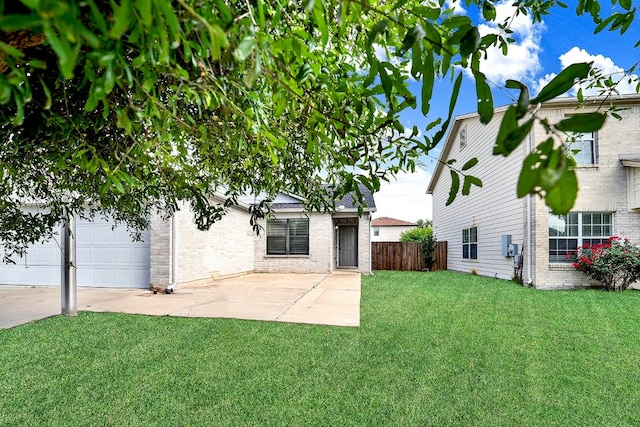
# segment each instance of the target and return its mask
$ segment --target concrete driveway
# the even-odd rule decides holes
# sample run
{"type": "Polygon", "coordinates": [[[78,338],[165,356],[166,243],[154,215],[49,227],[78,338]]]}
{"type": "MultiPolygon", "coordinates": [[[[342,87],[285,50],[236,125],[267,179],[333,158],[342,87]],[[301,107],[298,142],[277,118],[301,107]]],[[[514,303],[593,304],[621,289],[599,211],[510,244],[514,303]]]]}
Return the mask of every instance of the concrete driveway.
{"type": "MultiPolygon", "coordinates": [[[[78,311],[116,312],[162,316],[229,318],[358,327],[360,322],[360,312],[361,278],[358,272],[338,271],[330,274],[252,274],[220,280],[205,286],[179,286],[173,294],[154,294],[150,291],[129,289],[78,288],[78,311]]],[[[40,319],[60,314],[61,310],[60,287],[2,286],[0,288],[0,329],[8,328],[40,319]]]]}

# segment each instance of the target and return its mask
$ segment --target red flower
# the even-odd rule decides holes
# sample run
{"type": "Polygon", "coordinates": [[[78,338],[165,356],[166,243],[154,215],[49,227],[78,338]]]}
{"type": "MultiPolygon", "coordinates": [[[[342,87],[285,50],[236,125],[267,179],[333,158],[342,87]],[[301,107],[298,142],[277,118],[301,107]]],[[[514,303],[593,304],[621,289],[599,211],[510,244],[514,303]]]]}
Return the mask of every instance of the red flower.
{"type": "Polygon", "coordinates": [[[576,262],[574,262],[573,265],[573,267],[577,269],[579,266],[580,265],[576,262]]]}

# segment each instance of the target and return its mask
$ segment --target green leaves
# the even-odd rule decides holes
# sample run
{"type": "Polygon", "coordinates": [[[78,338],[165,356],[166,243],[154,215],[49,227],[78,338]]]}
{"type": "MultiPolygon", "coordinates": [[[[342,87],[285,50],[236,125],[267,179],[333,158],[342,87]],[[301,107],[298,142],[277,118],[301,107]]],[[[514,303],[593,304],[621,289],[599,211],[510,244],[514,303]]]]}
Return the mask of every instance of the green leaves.
{"type": "MultiPolygon", "coordinates": [[[[525,158],[517,186],[517,197],[523,197],[528,194],[538,194],[545,198],[546,203],[554,213],[564,213],[571,209],[577,196],[577,180],[573,166],[573,161],[568,157],[562,143],[555,147],[553,138],[549,138],[525,158]]],[[[511,154],[529,134],[536,119],[535,115],[525,119],[530,106],[545,102],[565,93],[578,81],[586,78],[591,70],[591,63],[571,64],[544,87],[536,97],[530,100],[528,88],[522,83],[512,80],[506,82],[507,88],[520,90],[517,104],[508,107],[504,114],[492,154],[507,156],[511,154]]],[[[561,132],[592,132],[602,128],[607,115],[597,112],[578,113],[560,121],[554,125],[543,123],[545,129],[550,133],[554,129],[561,132]]]]}
{"type": "Polygon", "coordinates": [[[577,180],[573,164],[566,156],[562,146],[555,147],[553,138],[548,138],[525,158],[517,185],[517,197],[523,197],[528,194],[539,194],[546,198],[546,203],[556,215],[568,212],[573,206],[577,197],[577,180]]]}
{"type": "MultiPolygon", "coordinates": [[[[230,2],[223,0],[114,0],[52,1],[22,0],[28,11],[6,15],[0,9],[0,31],[30,31],[45,38],[27,50],[3,40],[0,47],[8,71],[0,73],[0,125],[15,135],[0,152],[4,185],[21,197],[37,198],[48,206],[83,206],[88,202],[135,226],[145,226],[150,211],[172,213],[183,200],[194,205],[199,218],[218,218],[207,202],[214,188],[226,188],[231,198],[249,192],[270,194],[285,191],[302,195],[317,209],[329,209],[335,197],[361,185],[373,187],[401,170],[414,170],[420,159],[444,139],[453,118],[466,67],[475,77],[475,93],[481,123],[490,123],[494,112],[491,88],[479,63],[488,46],[507,48],[509,39],[481,35],[469,16],[454,15],[446,5],[409,0],[335,3],[312,0],[300,4],[287,0],[276,2],[230,2]],[[424,126],[407,135],[400,115],[407,109],[417,107],[419,95],[422,115],[432,115],[434,102],[449,104],[445,117],[429,117],[424,126]],[[452,77],[451,96],[433,98],[438,80],[452,77]]],[[[527,87],[517,82],[507,82],[507,87],[521,91],[517,104],[506,111],[494,152],[507,156],[515,150],[536,121],[528,115],[532,105],[555,97],[588,73],[588,63],[564,70],[531,101],[527,87]]],[[[545,162],[534,183],[524,181],[525,188],[546,193],[554,201],[555,187],[566,174],[561,160],[545,152],[535,162],[545,162]]],[[[468,173],[479,163],[475,157],[453,172],[448,204],[460,193],[467,195],[483,182],[468,173]]],[[[548,127],[554,131],[585,132],[602,125],[602,116],[574,116],[548,127]]],[[[498,19],[494,1],[473,1],[487,21],[498,19]]],[[[614,17],[604,25],[623,29],[626,24],[614,17]]],[[[533,15],[545,6],[526,2],[533,15]]],[[[523,13],[525,4],[516,5],[523,13]]]]}
{"type": "Polygon", "coordinates": [[[563,94],[573,87],[573,86],[577,80],[585,79],[588,75],[591,68],[592,63],[577,63],[569,66],[561,72],[546,85],[541,90],[535,98],[530,101],[530,104],[535,104],[544,102],[563,94]]]}
{"type": "Polygon", "coordinates": [[[509,106],[505,113],[497,136],[496,143],[493,149],[493,155],[499,155],[508,156],[515,150],[530,131],[533,125],[534,121],[532,118],[520,125],[518,121],[518,108],[515,106],[509,106]]]}
{"type": "Polygon", "coordinates": [[[428,51],[426,59],[422,71],[421,105],[422,112],[424,116],[428,115],[430,108],[430,104],[432,97],[434,84],[435,80],[434,59],[432,51],[428,51]]]}
{"type": "Polygon", "coordinates": [[[448,206],[452,204],[456,197],[459,190],[460,184],[460,179],[458,174],[455,170],[451,169],[450,172],[451,179],[451,183],[450,190],[448,198],[446,202],[446,206],[448,206]]]}
{"type": "MultiPolygon", "coordinates": [[[[451,184],[448,198],[446,202],[447,206],[454,202],[460,188],[460,174],[467,171],[479,163],[477,158],[470,158],[463,166],[460,171],[457,170],[452,166],[456,161],[452,159],[446,164],[450,167],[451,184]]],[[[483,184],[479,178],[468,174],[463,174],[462,191],[462,196],[468,196],[473,185],[477,186],[481,188],[483,184]]]]}
{"type": "Polygon", "coordinates": [[[234,52],[235,59],[239,61],[243,61],[247,59],[251,54],[257,46],[257,43],[254,37],[249,36],[245,36],[234,52]]]}
{"type": "Polygon", "coordinates": [[[478,71],[474,73],[476,84],[477,107],[481,123],[488,124],[493,116],[494,107],[493,109],[493,96],[490,88],[483,73],[478,71]]]}
{"type": "MultiPolygon", "coordinates": [[[[109,32],[109,36],[113,39],[120,39],[128,29],[129,27],[131,17],[131,0],[122,0],[120,4],[115,3],[115,0],[111,0],[113,11],[113,24],[109,32]]],[[[163,3],[161,0],[159,4],[163,3]]]]}
{"type": "Polygon", "coordinates": [[[606,120],[606,115],[602,113],[594,112],[590,113],[583,113],[571,115],[570,117],[555,124],[555,128],[564,132],[592,132],[601,128],[606,120]]]}

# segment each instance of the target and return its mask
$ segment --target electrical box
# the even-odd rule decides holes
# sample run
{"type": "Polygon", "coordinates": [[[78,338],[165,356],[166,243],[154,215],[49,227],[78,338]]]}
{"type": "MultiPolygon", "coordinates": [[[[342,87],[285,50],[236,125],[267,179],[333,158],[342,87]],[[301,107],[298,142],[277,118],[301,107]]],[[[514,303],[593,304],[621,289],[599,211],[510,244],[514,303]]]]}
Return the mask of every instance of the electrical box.
{"type": "Polygon", "coordinates": [[[515,257],[518,253],[518,245],[516,244],[509,244],[507,248],[507,256],[510,257],[515,257]]]}
{"type": "Polygon", "coordinates": [[[508,253],[508,248],[511,243],[511,235],[502,235],[502,256],[506,257],[510,256],[508,253]]]}

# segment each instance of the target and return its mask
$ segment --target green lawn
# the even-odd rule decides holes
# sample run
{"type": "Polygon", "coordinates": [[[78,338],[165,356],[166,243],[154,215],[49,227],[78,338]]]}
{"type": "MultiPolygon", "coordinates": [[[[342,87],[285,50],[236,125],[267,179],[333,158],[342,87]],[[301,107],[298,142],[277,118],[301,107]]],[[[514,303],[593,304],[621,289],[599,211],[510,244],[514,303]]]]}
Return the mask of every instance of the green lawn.
{"type": "Polygon", "coordinates": [[[76,318],[56,317],[0,332],[0,426],[55,425],[65,426],[112,425],[204,425],[360,426],[399,425],[440,426],[640,426],[640,292],[607,293],[600,291],[536,291],[505,281],[448,272],[426,273],[379,272],[363,279],[361,328],[349,328],[216,319],[167,318],[83,312],[76,318]]]}

